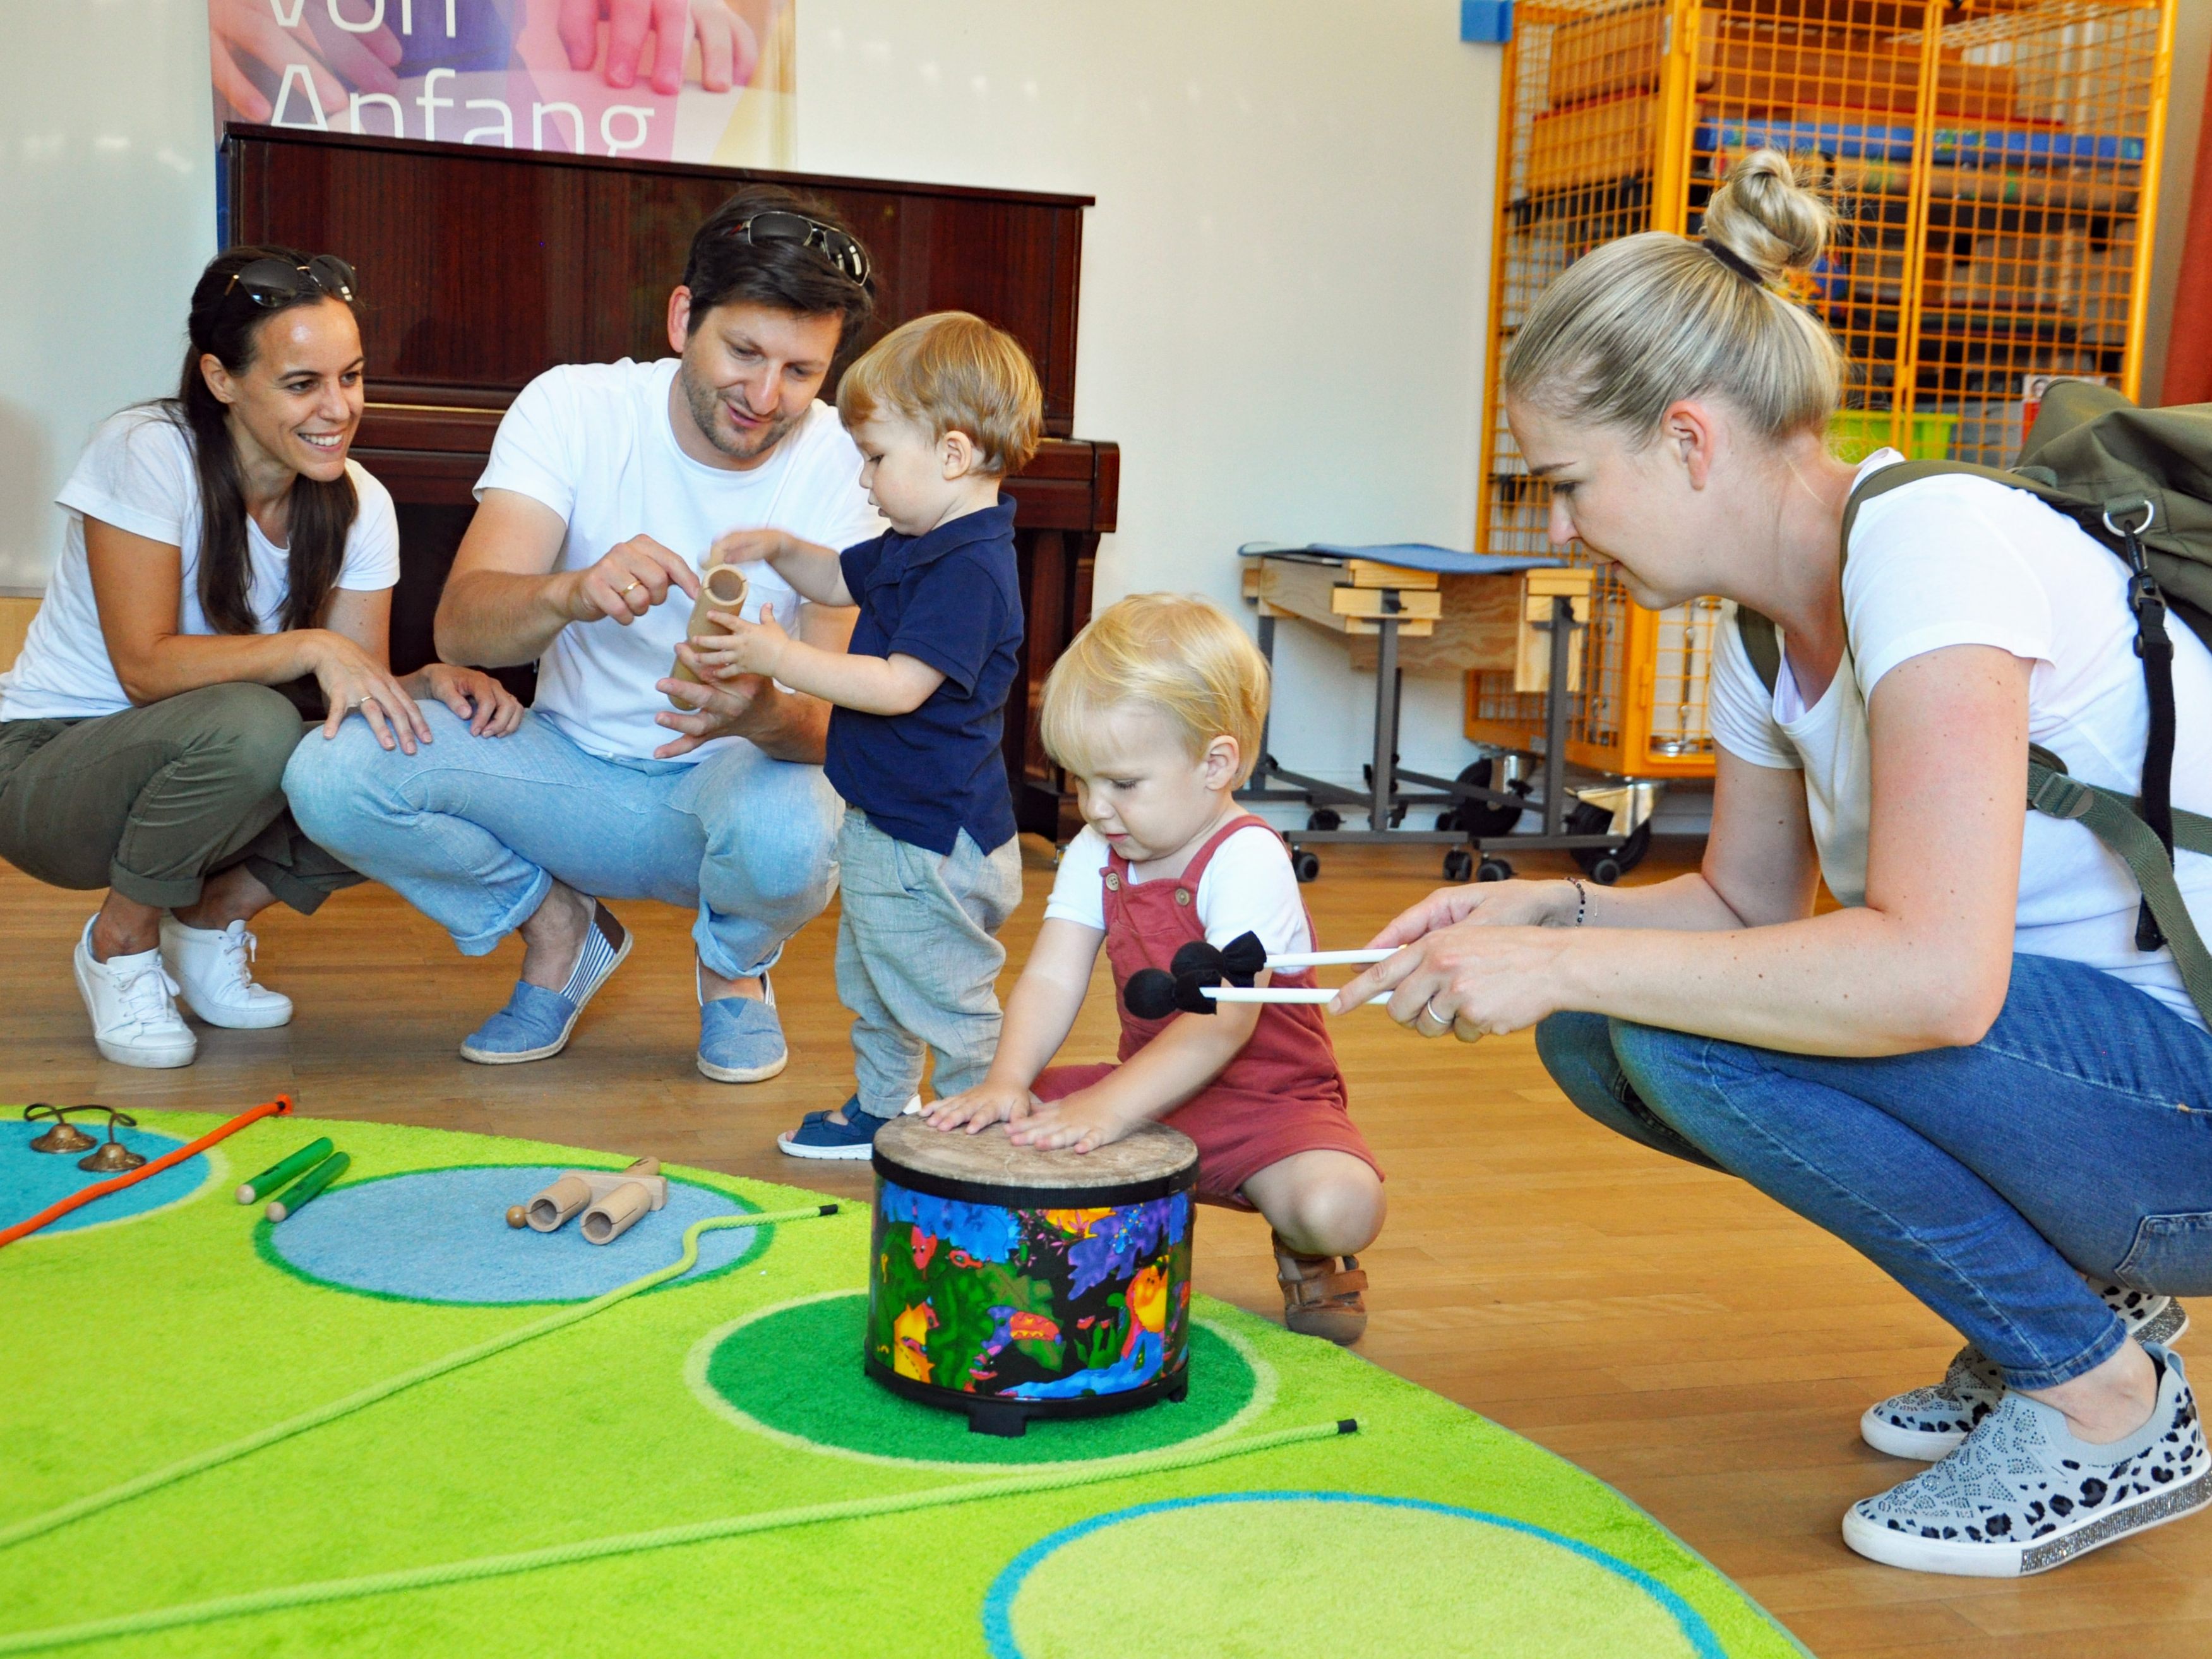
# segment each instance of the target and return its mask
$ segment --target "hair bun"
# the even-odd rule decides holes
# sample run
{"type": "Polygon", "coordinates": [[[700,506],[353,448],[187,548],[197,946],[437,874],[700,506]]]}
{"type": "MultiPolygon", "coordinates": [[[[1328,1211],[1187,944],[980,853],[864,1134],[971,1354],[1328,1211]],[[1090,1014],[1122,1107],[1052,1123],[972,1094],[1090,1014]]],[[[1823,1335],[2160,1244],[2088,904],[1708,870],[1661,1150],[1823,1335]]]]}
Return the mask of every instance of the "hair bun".
{"type": "Polygon", "coordinates": [[[1834,224],[1833,210],[1815,189],[1820,179],[1818,161],[1796,161],[1778,150],[1765,148],[1733,161],[1706,206],[1704,233],[1773,282],[1790,271],[1810,271],[1829,244],[1834,224]]]}

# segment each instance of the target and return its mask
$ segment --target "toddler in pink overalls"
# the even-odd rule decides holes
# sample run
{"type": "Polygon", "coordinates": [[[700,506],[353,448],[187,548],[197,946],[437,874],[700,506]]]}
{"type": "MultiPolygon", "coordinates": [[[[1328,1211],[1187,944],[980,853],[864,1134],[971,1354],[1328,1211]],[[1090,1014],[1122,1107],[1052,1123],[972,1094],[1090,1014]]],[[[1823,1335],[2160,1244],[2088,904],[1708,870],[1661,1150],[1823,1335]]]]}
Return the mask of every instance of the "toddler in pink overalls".
{"type": "MultiPolygon", "coordinates": [[[[1194,597],[1156,593],[1124,599],[1094,620],[1056,664],[1044,688],[1044,746],[1075,779],[1086,826],[1066,851],[1036,943],[1007,1005],[997,1053],[984,1083],[933,1106],[928,1121],[943,1129],[1006,1121],[1017,1144],[1089,1151],[1156,1118],[1188,1134],[1199,1147],[1200,1199],[1260,1212],[1270,1222],[1290,1328],[1349,1343],[1364,1331],[1364,1275],[1354,1256],[1378,1234],[1385,1213],[1380,1170],[1346,1110],[1345,1083],[1318,1007],[1231,1003],[1214,1013],[1143,1020],[1122,1009],[1119,1063],[1050,1066],[1073,1024],[1103,944],[1120,992],[1135,971],[1168,966],[1178,948],[1198,939],[1222,945],[1249,931],[1273,953],[1313,949],[1312,928],[1281,838],[1232,799],[1254,765],[1268,694],[1268,667],[1240,627],[1217,606],[1194,597]]],[[[1279,976],[1284,984],[1312,984],[1308,970],[1279,976]]]]}

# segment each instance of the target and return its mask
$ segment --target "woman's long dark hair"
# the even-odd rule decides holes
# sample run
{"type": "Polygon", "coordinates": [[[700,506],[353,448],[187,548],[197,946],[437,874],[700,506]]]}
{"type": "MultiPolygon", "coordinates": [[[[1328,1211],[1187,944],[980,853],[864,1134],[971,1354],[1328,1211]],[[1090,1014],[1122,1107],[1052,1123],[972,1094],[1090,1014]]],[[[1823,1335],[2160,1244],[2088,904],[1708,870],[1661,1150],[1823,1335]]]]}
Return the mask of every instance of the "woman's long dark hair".
{"type": "MultiPolygon", "coordinates": [[[[300,297],[274,308],[258,304],[231,285],[234,274],[254,260],[270,257],[305,267],[308,255],[278,246],[242,246],[227,249],[207,265],[193,292],[188,322],[189,340],[176,397],[160,405],[190,436],[200,497],[199,599],[207,622],[216,633],[239,635],[258,631],[251,605],[247,516],[237,451],[228,426],[228,410],[207,386],[201,358],[213,355],[233,375],[242,375],[254,360],[263,325],[296,306],[319,302],[326,296],[310,285],[300,297]]],[[[281,623],[284,629],[319,627],[344,559],[345,544],[359,506],[352,477],[344,472],[331,483],[295,476],[288,510],[288,592],[281,623]]]]}

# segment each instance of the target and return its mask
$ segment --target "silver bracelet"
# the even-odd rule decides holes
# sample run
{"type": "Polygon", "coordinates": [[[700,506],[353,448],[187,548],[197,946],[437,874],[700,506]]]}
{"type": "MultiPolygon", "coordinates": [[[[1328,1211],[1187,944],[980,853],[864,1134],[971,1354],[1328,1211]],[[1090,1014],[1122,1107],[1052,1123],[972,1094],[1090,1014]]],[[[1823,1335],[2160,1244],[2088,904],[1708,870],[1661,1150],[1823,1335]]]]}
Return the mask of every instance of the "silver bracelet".
{"type": "Polygon", "coordinates": [[[1584,883],[1579,878],[1569,877],[1565,878],[1576,890],[1577,896],[1577,907],[1573,926],[1579,927],[1585,924],[1587,908],[1587,891],[1584,883]]]}

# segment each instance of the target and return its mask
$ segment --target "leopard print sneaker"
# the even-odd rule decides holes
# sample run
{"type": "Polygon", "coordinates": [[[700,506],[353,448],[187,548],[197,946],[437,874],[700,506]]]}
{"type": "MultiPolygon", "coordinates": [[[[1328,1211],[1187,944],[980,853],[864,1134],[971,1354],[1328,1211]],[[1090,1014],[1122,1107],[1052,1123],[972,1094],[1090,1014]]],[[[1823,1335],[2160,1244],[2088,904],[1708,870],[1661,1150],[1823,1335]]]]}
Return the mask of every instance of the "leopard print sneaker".
{"type": "Polygon", "coordinates": [[[1869,1559],[1908,1570],[1977,1577],[2020,1577],[2046,1571],[2087,1552],[2212,1505],[2212,1462],[2181,1360],[2160,1346],[2146,1348],[2160,1370],[2156,1402],[2148,1422],[2134,1434],[2106,1446],[2079,1441],[2058,1410],[2009,1391],[1954,1452],[1889,1492],[1856,1504],[1843,1519],[1843,1536],[1849,1547],[1869,1559]]]}
{"type": "MultiPolygon", "coordinates": [[[[1868,1445],[1891,1456],[1931,1462],[1950,1454],[1997,1405],[2004,1389],[2002,1370],[1970,1344],[1954,1355],[1942,1382],[1892,1396],[1868,1408],[1861,1420],[1861,1436],[1868,1445]]],[[[2169,1345],[2188,1328],[2189,1316],[2183,1304],[2173,1297],[2091,1281],[2091,1287],[2120,1318],[2138,1342],[2169,1345]]]]}

